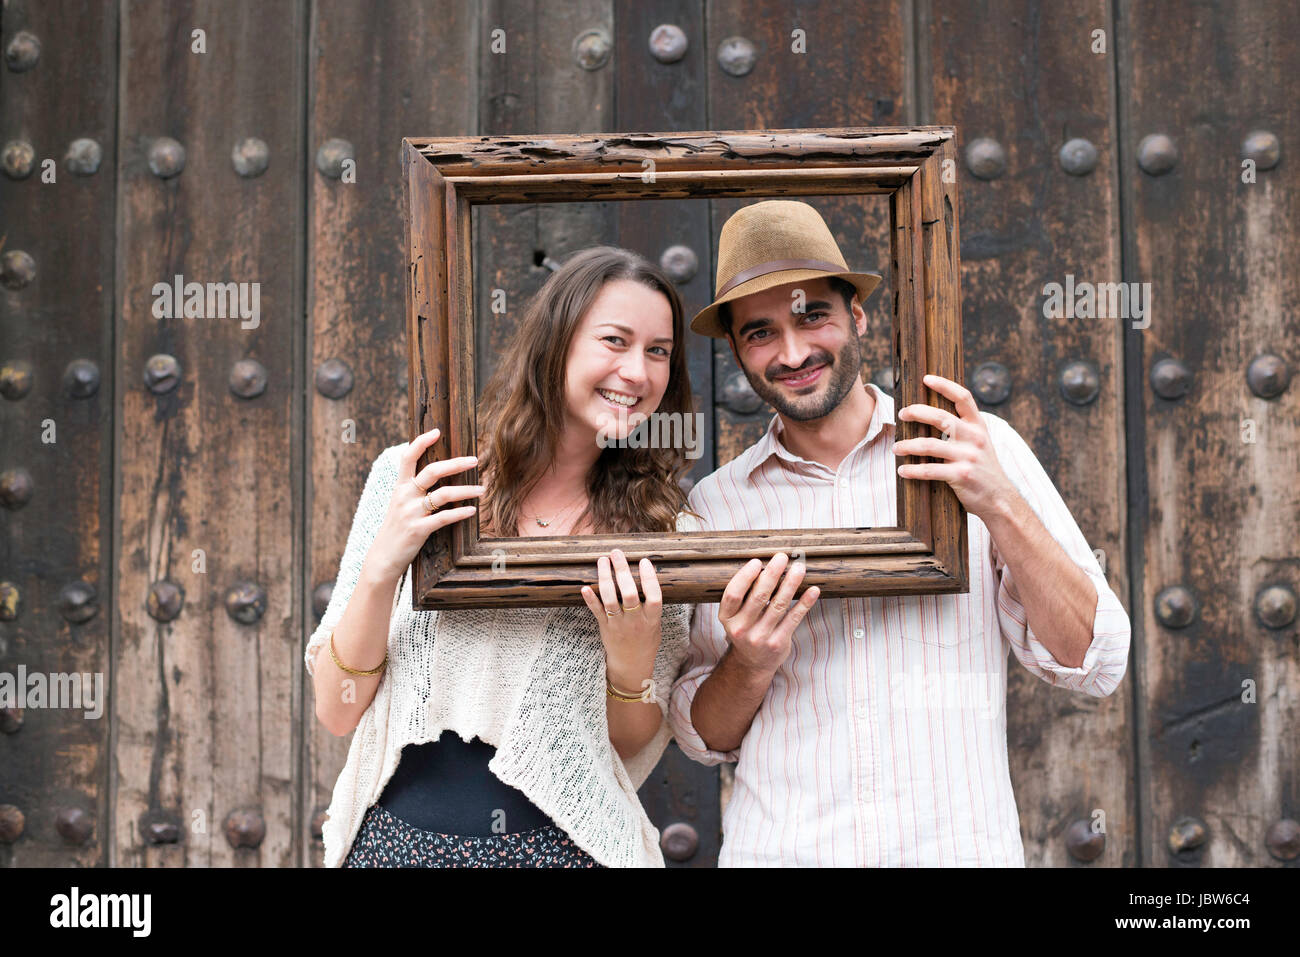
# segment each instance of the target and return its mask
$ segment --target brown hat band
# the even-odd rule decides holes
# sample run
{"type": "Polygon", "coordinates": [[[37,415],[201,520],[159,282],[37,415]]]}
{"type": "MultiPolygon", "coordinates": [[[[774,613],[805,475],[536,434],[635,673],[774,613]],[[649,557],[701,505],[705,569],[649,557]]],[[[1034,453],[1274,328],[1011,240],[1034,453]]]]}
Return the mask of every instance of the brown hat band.
{"type": "Polygon", "coordinates": [[[814,269],[834,273],[847,272],[847,267],[821,260],[809,259],[786,259],[764,262],[736,274],[714,295],[716,300],[740,284],[760,276],[774,272],[797,269],[814,269]]]}

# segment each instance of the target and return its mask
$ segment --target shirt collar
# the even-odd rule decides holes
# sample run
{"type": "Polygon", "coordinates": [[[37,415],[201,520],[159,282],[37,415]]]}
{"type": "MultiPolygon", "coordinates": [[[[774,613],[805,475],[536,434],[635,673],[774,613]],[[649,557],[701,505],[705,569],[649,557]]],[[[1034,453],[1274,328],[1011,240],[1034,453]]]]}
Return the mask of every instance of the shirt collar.
{"type": "MultiPolygon", "coordinates": [[[[826,468],[819,463],[811,462],[791,452],[777,438],[785,429],[779,413],[774,413],[769,423],[768,429],[761,439],[745,453],[749,458],[742,464],[743,474],[748,478],[773,455],[798,468],[813,466],[826,468]]],[[[866,387],[873,395],[875,400],[868,430],[862,440],[850,451],[849,455],[873,441],[882,431],[885,426],[895,427],[894,399],[873,383],[867,381],[866,387]]]]}

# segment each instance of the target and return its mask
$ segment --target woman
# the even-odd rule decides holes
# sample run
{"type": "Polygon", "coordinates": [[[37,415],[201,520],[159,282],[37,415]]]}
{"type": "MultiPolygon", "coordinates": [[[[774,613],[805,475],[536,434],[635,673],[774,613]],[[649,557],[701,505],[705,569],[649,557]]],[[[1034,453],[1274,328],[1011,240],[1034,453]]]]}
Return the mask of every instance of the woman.
{"type": "Polygon", "coordinates": [[[653,265],[627,250],[600,246],[580,253],[549,278],[523,316],[517,349],[506,355],[481,396],[479,458],[450,459],[415,471],[419,457],[440,438],[436,430],[380,453],[363,491],[327,611],[306,648],[319,719],[338,736],[356,730],[324,826],[326,866],[664,866],[655,831],[635,794],[668,744],[667,699],[686,648],[690,605],[664,607],[650,560],[639,563],[640,589],[620,549],[597,560],[596,586],[581,589],[587,606],[414,612],[405,570],[433,531],[476,514],[476,506],[454,504],[478,498],[481,537],[687,530],[703,527],[684,506],[678,480],[690,467],[683,450],[617,444],[648,412],[691,414],[681,303],[671,282],[653,265]],[[477,462],[483,485],[447,484],[477,462]]]}

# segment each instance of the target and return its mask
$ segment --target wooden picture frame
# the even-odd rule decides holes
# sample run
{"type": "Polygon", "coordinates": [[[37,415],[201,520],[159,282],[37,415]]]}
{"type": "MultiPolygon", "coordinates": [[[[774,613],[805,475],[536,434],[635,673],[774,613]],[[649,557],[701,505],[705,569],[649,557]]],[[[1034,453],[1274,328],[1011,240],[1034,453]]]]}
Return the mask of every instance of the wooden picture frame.
{"type": "MultiPolygon", "coordinates": [[[[474,324],[470,210],[475,205],[721,197],[764,198],[835,194],[888,194],[890,198],[892,303],[896,409],[919,402],[955,412],[952,402],[922,384],[926,371],[962,382],[955,130],[950,126],[757,131],[405,138],[402,143],[409,261],[407,291],[411,438],[438,426],[444,437],[420,463],[475,454],[474,324]]],[[[579,587],[597,582],[596,557],[619,546],[634,570],[641,556],[653,560],[665,603],[716,602],[733,574],[750,559],[800,550],[807,568],[801,589],[816,584],[824,597],[960,593],[969,589],[967,513],[946,482],[897,478],[898,526],[884,528],[787,529],[511,538],[478,539],[477,518],[454,523],[431,537],[413,563],[413,608],[420,609],[583,605],[579,587]]],[[[937,434],[925,423],[899,421],[897,440],[937,434]]],[[[451,477],[451,484],[477,484],[477,469],[451,477]]],[[[933,460],[928,457],[899,456],[899,464],[933,460]]]]}

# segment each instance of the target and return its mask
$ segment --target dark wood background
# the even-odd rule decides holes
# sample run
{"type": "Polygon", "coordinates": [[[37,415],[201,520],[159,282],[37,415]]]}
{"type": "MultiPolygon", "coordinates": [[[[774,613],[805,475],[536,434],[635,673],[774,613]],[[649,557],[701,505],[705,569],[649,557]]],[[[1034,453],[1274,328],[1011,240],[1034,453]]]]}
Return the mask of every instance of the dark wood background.
{"type": "MultiPolygon", "coordinates": [[[[411,2],[5,2],[0,19],[4,176],[0,178],[0,457],[0,672],[103,672],[110,692],[103,719],[54,708],[0,713],[0,862],[9,865],[308,865],[320,862],[319,822],[348,746],[316,725],[301,649],[323,610],[367,469],[377,452],[407,438],[400,146],[402,136],[955,124],[959,134],[965,357],[968,380],[1027,440],[1054,479],[1134,620],[1134,651],[1126,682],[1107,700],[1054,690],[1011,662],[1008,744],[1028,863],[1053,866],[1279,865],[1300,853],[1299,644],[1293,610],[1300,571],[1300,385],[1261,398],[1247,372],[1260,355],[1300,361],[1295,96],[1300,9],[1288,2],[975,2],[743,3],[738,0],[411,2]],[[180,273],[190,282],[260,281],[262,322],[153,318],[151,285],[180,273]],[[1154,309],[1146,329],[1119,319],[1045,319],[1043,285],[1075,280],[1152,282],[1154,309]],[[269,167],[251,178],[234,170],[231,148],[248,136],[265,141],[269,167]],[[660,63],[647,43],[659,23],[678,25],[688,45],[680,61],[660,63]],[[1095,168],[1067,173],[1057,153],[1076,137],[1097,148],[1095,168]],[[162,136],[185,147],[184,168],[165,178],[150,169],[162,136]],[[1159,174],[1151,134],[1170,137],[1172,167],[1159,174]],[[1103,819],[1105,848],[1087,865],[1097,842],[1077,838],[1103,819]],[[731,37],[752,45],[753,64],[744,68],[731,37]],[[351,155],[356,182],[340,179],[338,158],[351,155]],[[1257,160],[1256,182],[1242,182],[1242,158],[1257,160]],[[505,30],[506,53],[491,53],[492,30],[505,30]],[[103,159],[87,166],[85,138],[97,143],[103,159]],[[42,183],[42,160],[54,159],[57,182],[42,183]],[[192,53],[192,30],[205,30],[206,53],[192,53]]],[[[513,311],[569,253],[595,242],[617,242],[654,257],[683,245],[699,264],[679,285],[691,310],[709,301],[715,235],[735,202],[497,207],[479,217],[480,289],[506,288],[513,311]]],[[[761,434],[771,411],[753,400],[726,347],[692,336],[689,371],[710,432],[695,478],[734,457],[761,434]]],[[[655,823],[699,842],[687,865],[714,864],[729,776],[685,761],[674,747],[642,793],[655,823]]],[[[869,197],[820,202],[850,264],[888,274],[887,208],[869,197]]],[[[888,337],[866,338],[864,375],[888,383],[888,337]]],[[[507,321],[481,329],[497,351],[509,346],[507,321]]],[[[885,328],[884,294],[867,303],[874,328],[885,328]]]]}

